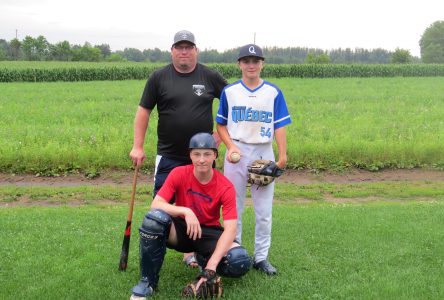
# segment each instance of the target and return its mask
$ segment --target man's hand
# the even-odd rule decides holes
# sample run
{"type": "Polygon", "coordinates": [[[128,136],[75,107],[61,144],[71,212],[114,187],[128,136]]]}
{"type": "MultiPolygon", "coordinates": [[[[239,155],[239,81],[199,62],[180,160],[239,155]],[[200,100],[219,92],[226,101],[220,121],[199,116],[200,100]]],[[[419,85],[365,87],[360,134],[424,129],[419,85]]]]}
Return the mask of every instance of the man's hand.
{"type": "Polygon", "coordinates": [[[208,268],[204,269],[198,277],[198,281],[196,285],[196,287],[197,291],[201,285],[206,282],[209,281],[209,283],[212,283],[216,281],[217,279],[216,271],[215,270],[207,269],[208,268]]]}
{"type": "Polygon", "coordinates": [[[190,239],[196,240],[197,238],[201,238],[202,232],[202,230],[199,221],[194,213],[191,209],[187,209],[187,211],[185,214],[185,219],[187,226],[187,235],[188,235],[190,239]]]}
{"type": "Polygon", "coordinates": [[[133,163],[133,166],[137,167],[141,167],[146,158],[146,156],[143,148],[133,148],[130,153],[129,155],[133,163]]]}

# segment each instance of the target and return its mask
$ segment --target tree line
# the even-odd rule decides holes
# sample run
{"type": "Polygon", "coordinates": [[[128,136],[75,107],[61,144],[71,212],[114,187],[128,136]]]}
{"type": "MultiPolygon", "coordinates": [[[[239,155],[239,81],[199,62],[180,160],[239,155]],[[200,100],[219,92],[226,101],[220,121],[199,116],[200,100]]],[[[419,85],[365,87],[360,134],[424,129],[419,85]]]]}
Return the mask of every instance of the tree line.
{"type": "MultiPolygon", "coordinates": [[[[105,61],[123,61],[146,62],[156,62],[165,63],[170,61],[170,51],[163,51],[158,48],[141,50],[134,48],[126,48],[122,51],[111,51],[109,44],[92,45],[87,42],[83,45],[71,45],[68,41],[64,41],[53,44],[49,43],[43,35],[36,38],[27,35],[22,41],[15,39],[8,41],[0,38],[0,60],[56,61],[90,61],[94,62],[105,61]]],[[[328,51],[314,48],[292,47],[283,48],[275,47],[266,47],[263,49],[268,63],[277,64],[327,63],[353,63],[384,64],[392,62],[394,53],[383,49],[375,49],[371,50],[363,49],[336,49],[328,51]]],[[[202,63],[231,63],[236,62],[239,48],[235,48],[220,52],[213,49],[209,49],[200,50],[199,58],[202,63]]],[[[405,62],[409,62],[413,59],[407,50],[405,62]]]]}
{"type": "MultiPolygon", "coordinates": [[[[421,53],[421,58],[412,56],[409,50],[397,48],[394,52],[380,48],[374,49],[351,48],[326,50],[316,48],[296,47],[281,48],[277,47],[265,47],[263,51],[268,63],[277,64],[301,64],[305,63],[314,64],[357,64],[418,63],[444,63],[444,21],[437,21],[426,29],[419,42],[421,53]]],[[[158,48],[141,50],[134,48],[125,48],[124,50],[112,51],[108,44],[93,45],[86,41],[84,45],[72,45],[67,40],[53,44],[49,43],[45,37],[41,35],[36,38],[27,36],[21,41],[16,38],[9,41],[0,38],[0,60],[56,61],[90,61],[94,62],[105,61],[125,61],[166,63],[170,61],[170,51],[163,51],[158,48]]],[[[222,52],[212,49],[200,50],[199,58],[202,63],[231,63],[236,62],[239,48],[234,48],[222,52]]]]}

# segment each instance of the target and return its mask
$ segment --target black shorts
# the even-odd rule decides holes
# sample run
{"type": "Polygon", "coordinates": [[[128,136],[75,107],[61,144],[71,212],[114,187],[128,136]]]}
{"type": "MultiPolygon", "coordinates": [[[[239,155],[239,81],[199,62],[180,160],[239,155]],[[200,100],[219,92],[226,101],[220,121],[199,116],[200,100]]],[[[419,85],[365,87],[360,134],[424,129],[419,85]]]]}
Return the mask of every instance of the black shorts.
{"type": "Polygon", "coordinates": [[[198,238],[195,240],[190,239],[186,232],[187,228],[186,222],[183,218],[177,217],[173,217],[173,223],[175,227],[177,235],[177,244],[173,244],[167,243],[167,247],[184,253],[195,252],[207,257],[211,256],[215,249],[218,241],[223,232],[223,227],[219,226],[201,226],[202,231],[202,235],[200,239],[198,238]]]}
{"type": "Polygon", "coordinates": [[[174,159],[163,156],[162,156],[157,166],[155,177],[153,195],[153,199],[164,183],[167,177],[172,170],[176,167],[190,164],[192,160],[182,160],[174,159]]]}

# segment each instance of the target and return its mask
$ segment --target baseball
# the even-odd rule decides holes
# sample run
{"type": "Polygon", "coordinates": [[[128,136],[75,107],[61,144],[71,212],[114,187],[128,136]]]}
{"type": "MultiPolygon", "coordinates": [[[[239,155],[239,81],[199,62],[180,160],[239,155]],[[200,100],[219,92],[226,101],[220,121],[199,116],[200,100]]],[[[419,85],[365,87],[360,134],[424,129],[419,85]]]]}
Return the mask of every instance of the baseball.
{"type": "Polygon", "coordinates": [[[230,159],[232,163],[237,163],[240,159],[241,157],[239,153],[237,152],[233,152],[232,154],[231,152],[230,159]]]}

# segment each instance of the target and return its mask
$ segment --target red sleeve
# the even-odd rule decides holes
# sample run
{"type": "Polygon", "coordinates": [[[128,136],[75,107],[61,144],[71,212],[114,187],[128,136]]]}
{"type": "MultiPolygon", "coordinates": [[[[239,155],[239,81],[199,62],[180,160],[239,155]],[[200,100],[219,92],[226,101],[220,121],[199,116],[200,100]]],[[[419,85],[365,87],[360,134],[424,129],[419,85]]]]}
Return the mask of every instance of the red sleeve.
{"type": "Polygon", "coordinates": [[[178,168],[174,168],[167,177],[164,183],[160,189],[157,194],[168,202],[172,200],[178,186],[178,182],[180,182],[180,173],[178,168]]]}

